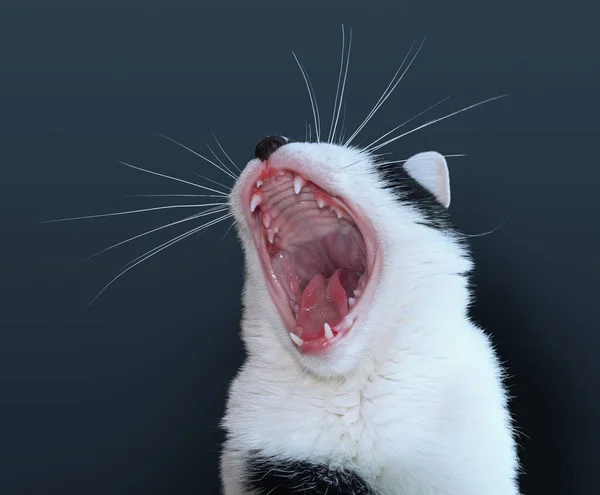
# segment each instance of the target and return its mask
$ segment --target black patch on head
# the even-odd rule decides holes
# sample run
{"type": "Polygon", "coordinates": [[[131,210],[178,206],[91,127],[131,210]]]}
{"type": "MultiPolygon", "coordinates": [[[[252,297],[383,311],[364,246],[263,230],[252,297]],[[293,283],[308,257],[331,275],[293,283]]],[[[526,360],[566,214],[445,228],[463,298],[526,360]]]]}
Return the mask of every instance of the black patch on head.
{"type": "Polygon", "coordinates": [[[439,230],[457,233],[447,208],[443,206],[431,192],[411,176],[404,167],[398,164],[390,164],[376,163],[376,169],[378,173],[382,178],[387,189],[391,189],[397,199],[403,203],[408,204],[418,210],[423,216],[425,220],[423,223],[429,227],[439,230]]]}
{"type": "Polygon", "coordinates": [[[404,204],[407,204],[419,211],[424,218],[422,224],[429,227],[446,233],[452,236],[464,249],[468,251],[468,246],[465,238],[458,230],[452,220],[447,208],[440,203],[433,193],[432,193],[408,173],[404,167],[398,164],[377,163],[376,161],[375,166],[378,173],[384,182],[384,187],[391,190],[398,201],[404,204]]]}
{"type": "Polygon", "coordinates": [[[288,461],[260,456],[248,461],[247,467],[248,479],[247,488],[261,495],[289,495],[293,494],[330,495],[374,495],[374,493],[360,477],[351,471],[339,469],[332,469],[324,465],[316,464],[305,461],[288,461]]]}
{"type": "Polygon", "coordinates": [[[255,149],[255,157],[263,161],[267,160],[272,154],[274,152],[282,146],[292,141],[282,136],[271,135],[264,138],[258,143],[255,149]]]}

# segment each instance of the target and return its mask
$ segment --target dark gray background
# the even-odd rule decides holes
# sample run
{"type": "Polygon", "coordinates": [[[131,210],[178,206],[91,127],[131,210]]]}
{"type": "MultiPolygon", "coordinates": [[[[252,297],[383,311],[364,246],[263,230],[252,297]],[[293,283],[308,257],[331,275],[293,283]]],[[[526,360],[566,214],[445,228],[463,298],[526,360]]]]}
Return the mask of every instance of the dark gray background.
{"type": "Polygon", "coordinates": [[[191,180],[195,171],[228,182],[199,159],[153,134],[160,131],[203,152],[213,130],[239,166],[252,157],[256,142],[270,132],[301,138],[311,115],[305,88],[290,51],[295,50],[311,75],[324,118],[329,118],[337,78],[341,22],[355,31],[346,99],[348,128],[356,127],[378,98],[413,40],[429,35],[425,48],[398,89],[361,136],[366,143],[447,95],[452,98],[430,116],[438,116],[491,96],[510,92],[510,96],[408,136],[388,149],[398,160],[427,149],[468,155],[450,160],[454,218],[463,231],[474,235],[504,224],[492,234],[471,239],[476,261],[474,317],[492,333],[511,374],[512,409],[521,432],[524,494],[588,494],[596,492],[599,463],[598,256],[600,249],[597,200],[600,176],[594,142],[598,138],[599,66],[596,14],[571,1],[564,6],[541,1],[516,3],[391,2],[386,5],[361,2],[200,2],[158,7],[156,2],[132,3],[40,2],[4,1],[0,7],[0,160],[1,168],[0,337],[0,492],[4,495],[217,494],[217,457],[222,436],[218,428],[228,384],[244,356],[238,336],[243,259],[233,232],[221,242],[227,223],[170,248],[122,277],[86,312],[83,307],[131,259],[184,230],[176,228],[147,237],[75,267],[77,261],[117,241],[184,216],[178,210],[43,226],[36,222],[48,219],[169,204],[168,200],[122,197],[127,194],[193,193],[197,190],[118,166],[111,157],[191,180]]]}

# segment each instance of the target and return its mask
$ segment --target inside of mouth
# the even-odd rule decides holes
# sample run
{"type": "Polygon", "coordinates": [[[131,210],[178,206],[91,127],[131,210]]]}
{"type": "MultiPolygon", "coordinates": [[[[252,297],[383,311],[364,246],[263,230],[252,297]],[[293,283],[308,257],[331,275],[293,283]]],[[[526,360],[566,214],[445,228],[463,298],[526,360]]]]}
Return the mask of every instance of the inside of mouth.
{"type": "Polygon", "coordinates": [[[296,322],[293,333],[305,342],[321,339],[330,340],[338,331],[337,327],[356,304],[367,281],[366,253],[364,240],[351,215],[341,202],[331,197],[315,185],[290,172],[281,171],[258,182],[252,196],[254,203],[260,203],[254,211],[264,239],[264,245],[271,263],[271,273],[281,288],[296,322]]]}

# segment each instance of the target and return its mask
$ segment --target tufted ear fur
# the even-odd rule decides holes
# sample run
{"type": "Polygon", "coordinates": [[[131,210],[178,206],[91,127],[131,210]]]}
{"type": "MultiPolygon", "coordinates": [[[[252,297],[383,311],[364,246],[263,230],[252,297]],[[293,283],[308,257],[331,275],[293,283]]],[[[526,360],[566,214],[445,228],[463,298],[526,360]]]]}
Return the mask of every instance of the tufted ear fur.
{"type": "Polygon", "coordinates": [[[445,158],[440,154],[436,152],[422,152],[411,157],[404,165],[405,169],[411,177],[417,181],[424,187],[433,194],[442,205],[447,208],[450,204],[450,198],[451,200],[449,173],[445,158]]]}

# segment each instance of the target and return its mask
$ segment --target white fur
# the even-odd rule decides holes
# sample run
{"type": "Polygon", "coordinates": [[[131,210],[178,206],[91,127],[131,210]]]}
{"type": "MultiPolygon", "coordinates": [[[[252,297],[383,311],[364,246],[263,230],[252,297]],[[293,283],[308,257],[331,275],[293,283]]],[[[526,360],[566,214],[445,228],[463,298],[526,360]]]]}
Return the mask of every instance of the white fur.
{"type": "MultiPolygon", "coordinates": [[[[498,362],[487,336],[466,317],[470,297],[464,273],[471,269],[470,259],[453,237],[420,224],[419,211],[399,203],[390,190],[385,190],[369,156],[358,150],[330,144],[290,143],[277,150],[270,159],[272,166],[293,167],[324,188],[354,201],[370,221],[379,239],[382,265],[373,302],[352,331],[324,358],[300,356],[289,338],[267,289],[257,253],[242,211],[241,184],[257,170],[258,160],[250,161],[233,189],[231,201],[246,259],[242,336],[248,353],[246,361],[232,384],[223,425],[227,433],[220,467],[225,495],[243,495],[244,462],[253,448],[275,457],[310,460],[354,469],[379,494],[516,495],[517,455],[498,362]]],[[[431,155],[422,171],[418,161],[408,162],[406,169],[445,204],[450,200],[446,165],[431,155]]]]}
{"type": "Polygon", "coordinates": [[[440,154],[436,152],[423,152],[415,155],[408,160],[403,166],[411,176],[429,190],[443,206],[448,207],[451,199],[449,173],[445,158],[440,154]]]}

